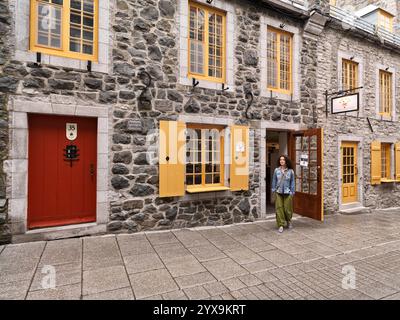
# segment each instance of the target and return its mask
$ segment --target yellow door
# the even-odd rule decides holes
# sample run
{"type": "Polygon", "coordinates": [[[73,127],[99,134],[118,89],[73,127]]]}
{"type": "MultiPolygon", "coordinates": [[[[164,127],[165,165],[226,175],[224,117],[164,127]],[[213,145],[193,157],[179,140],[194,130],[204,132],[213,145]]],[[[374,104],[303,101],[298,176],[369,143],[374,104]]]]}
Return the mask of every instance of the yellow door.
{"type": "Polygon", "coordinates": [[[358,177],[357,154],[357,148],[358,144],[354,142],[342,142],[342,146],[341,148],[342,152],[341,156],[342,174],[342,203],[350,203],[358,201],[358,177]]]}

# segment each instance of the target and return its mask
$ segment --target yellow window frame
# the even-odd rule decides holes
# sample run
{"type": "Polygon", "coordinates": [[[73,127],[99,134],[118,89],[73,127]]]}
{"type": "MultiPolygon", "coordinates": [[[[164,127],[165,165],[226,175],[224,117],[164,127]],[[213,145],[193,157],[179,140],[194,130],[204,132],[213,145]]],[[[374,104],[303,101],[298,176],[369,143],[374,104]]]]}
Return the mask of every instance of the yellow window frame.
{"type": "Polygon", "coordinates": [[[293,94],[293,34],[273,27],[268,27],[267,32],[273,32],[277,34],[277,41],[276,45],[277,49],[276,55],[277,73],[276,84],[277,82],[277,87],[273,87],[269,85],[266,86],[268,90],[280,93],[287,94],[293,94]],[[289,51],[290,56],[289,57],[289,90],[281,88],[281,36],[284,35],[289,36],[290,41],[289,46],[290,46],[289,51]]]}
{"type": "MultiPolygon", "coordinates": [[[[205,135],[201,134],[201,171],[202,183],[197,185],[186,185],[186,190],[190,193],[204,192],[211,191],[227,190],[230,188],[226,187],[225,188],[224,179],[224,136],[222,133],[220,136],[220,169],[219,173],[220,177],[220,183],[206,184],[206,148],[205,135]]],[[[199,130],[210,129],[216,129],[221,133],[225,128],[224,126],[220,126],[203,124],[187,124],[187,129],[199,130]]],[[[186,177],[191,174],[187,174],[185,168],[185,185],[186,183],[186,177]]]]}
{"type": "Polygon", "coordinates": [[[381,167],[382,179],[380,179],[384,182],[392,179],[391,170],[391,144],[389,143],[382,143],[381,146],[381,153],[382,157],[381,162],[382,169],[381,167]]]}
{"type": "Polygon", "coordinates": [[[392,89],[393,79],[393,74],[389,72],[380,69],[379,74],[379,95],[380,93],[379,100],[379,115],[384,116],[391,116],[393,105],[392,89]]]}
{"type": "Polygon", "coordinates": [[[226,12],[221,10],[209,7],[210,6],[203,5],[193,1],[189,1],[188,24],[188,77],[193,77],[197,79],[205,80],[220,83],[226,83],[226,12]],[[198,9],[204,10],[205,14],[204,29],[204,41],[203,64],[203,74],[192,72],[190,70],[190,56],[191,52],[190,47],[190,7],[194,7],[198,9]],[[222,59],[221,57],[222,65],[222,78],[208,76],[209,66],[209,14],[213,14],[211,13],[217,14],[222,16],[222,59]]]}
{"type": "Polygon", "coordinates": [[[386,30],[393,33],[394,29],[393,17],[394,16],[389,13],[382,10],[379,10],[378,17],[378,26],[385,29],[386,30]]]}
{"type": "Polygon", "coordinates": [[[61,41],[61,49],[53,48],[41,45],[37,43],[37,36],[38,32],[37,27],[37,22],[38,18],[37,11],[37,4],[41,2],[45,4],[47,3],[40,0],[30,0],[30,50],[34,52],[38,52],[51,55],[95,62],[98,62],[98,17],[99,7],[98,0],[93,1],[94,5],[93,38],[93,54],[87,54],[74,52],[69,50],[70,40],[70,10],[71,12],[70,4],[70,0],[64,0],[62,7],[61,41]]]}
{"type": "Polygon", "coordinates": [[[342,90],[350,90],[358,87],[358,70],[359,64],[356,62],[350,60],[344,59],[342,61],[342,90]]]}

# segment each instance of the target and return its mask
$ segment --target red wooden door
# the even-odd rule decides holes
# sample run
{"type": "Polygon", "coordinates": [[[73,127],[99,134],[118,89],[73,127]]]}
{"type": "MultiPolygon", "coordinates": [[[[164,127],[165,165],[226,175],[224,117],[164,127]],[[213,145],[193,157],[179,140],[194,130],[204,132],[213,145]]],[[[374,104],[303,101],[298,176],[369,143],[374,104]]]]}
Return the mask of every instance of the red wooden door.
{"type": "Polygon", "coordinates": [[[28,229],[83,223],[96,221],[96,200],[97,136],[97,118],[81,118],[66,116],[54,116],[30,114],[28,120],[29,127],[28,174],[28,229]],[[75,144],[79,150],[77,160],[72,162],[65,160],[65,146],[75,144]],[[77,138],[73,141],[69,141],[66,136],[66,123],[77,123],[77,138]]]}
{"type": "Polygon", "coordinates": [[[323,157],[322,142],[323,133],[322,129],[310,129],[302,131],[291,133],[290,138],[290,157],[293,161],[296,177],[296,192],[294,198],[294,212],[300,215],[321,221],[324,221],[323,202],[323,157]],[[306,162],[301,162],[301,158],[306,159],[306,162]]]}

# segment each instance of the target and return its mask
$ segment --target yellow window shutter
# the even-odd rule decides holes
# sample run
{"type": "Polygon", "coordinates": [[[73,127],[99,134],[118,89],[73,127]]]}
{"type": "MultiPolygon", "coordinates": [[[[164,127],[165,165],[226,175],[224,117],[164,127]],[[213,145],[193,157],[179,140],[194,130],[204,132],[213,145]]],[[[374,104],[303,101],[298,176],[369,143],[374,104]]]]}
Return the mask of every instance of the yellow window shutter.
{"type": "Polygon", "coordinates": [[[249,190],[249,126],[239,126],[235,125],[230,127],[231,133],[231,155],[230,178],[230,187],[232,191],[240,191],[249,190]]]}
{"type": "Polygon", "coordinates": [[[159,196],[163,197],[184,196],[185,192],[185,161],[186,153],[185,155],[186,139],[186,124],[182,122],[172,121],[160,121],[159,142],[159,196]]]}
{"type": "Polygon", "coordinates": [[[371,185],[377,185],[381,184],[381,175],[382,177],[381,168],[381,145],[380,141],[373,141],[371,144],[371,185]]]}
{"type": "Polygon", "coordinates": [[[395,179],[398,181],[400,181],[400,142],[397,142],[395,145],[395,179]]]}

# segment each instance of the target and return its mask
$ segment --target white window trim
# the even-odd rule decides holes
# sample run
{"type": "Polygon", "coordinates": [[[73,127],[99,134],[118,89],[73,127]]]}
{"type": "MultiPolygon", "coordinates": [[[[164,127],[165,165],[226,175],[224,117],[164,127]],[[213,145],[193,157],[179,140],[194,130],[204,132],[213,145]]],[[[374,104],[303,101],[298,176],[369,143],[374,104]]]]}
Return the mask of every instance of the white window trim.
{"type": "MultiPolygon", "coordinates": [[[[13,10],[15,43],[14,59],[23,62],[36,62],[36,52],[29,51],[30,45],[29,41],[30,33],[30,0],[11,0],[10,8],[13,10]]],[[[110,30],[110,15],[114,10],[114,5],[113,1],[107,0],[99,0],[99,11],[98,48],[98,62],[92,62],[92,71],[96,72],[109,73],[112,71],[112,40],[110,30]]],[[[83,60],[62,57],[46,54],[41,54],[41,63],[51,65],[76,69],[87,70],[87,61],[83,60]]]]}
{"type": "Polygon", "coordinates": [[[300,29],[294,26],[287,25],[282,29],[280,26],[282,21],[269,17],[261,16],[260,23],[261,27],[260,38],[260,47],[261,73],[261,96],[266,97],[271,97],[271,91],[272,93],[272,97],[283,100],[287,100],[300,101],[300,50],[301,42],[300,29]],[[268,79],[267,58],[267,31],[268,27],[272,27],[284,31],[288,32],[293,34],[292,63],[293,95],[285,94],[274,91],[268,90],[267,79],[268,79]]]}
{"type": "MultiPolygon", "coordinates": [[[[343,89],[342,77],[343,59],[349,60],[358,63],[358,87],[364,87],[364,64],[363,57],[350,52],[339,51],[338,54],[338,91],[343,89]]],[[[354,111],[355,112],[349,112],[346,114],[353,116],[363,116],[364,112],[363,105],[364,89],[360,89],[356,91],[359,92],[359,104],[360,108],[358,112],[354,111]]]]}
{"type": "MultiPolygon", "coordinates": [[[[233,5],[226,1],[213,1],[211,5],[207,4],[205,0],[197,0],[199,3],[222,10],[226,12],[226,48],[225,52],[226,66],[226,81],[225,86],[229,87],[228,92],[234,92],[235,88],[234,81],[234,68],[235,64],[234,53],[234,39],[236,38],[235,25],[235,9],[233,5]]],[[[179,0],[179,13],[176,18],[176,22],[178,27],[179,33],[179,83],[183,85],[192,86],[192,77],[188,77],[189,66],[188,63],[188,22],[189,0],[179,0]]],[[[207,80],[200,79],[196,79],[199,83],[198,87],[209,89],[220,90],[222,89],[222,83],[218,83],[207,80]]]]}
{"type": "Polygon", "coordinates": [[[377,120],[396,121],[397,121],[396,116],[397,115],[396,108],[396,68],[386,66],[381,64],[377,64],[376,69],[375,75],[376,79],[375,83],[376,85],[376,104],[375,117],[377,120]],[[381,70],[384,71],[388,71],[386,72],[392,73],[392,113],[391,117],[386,116],[382,116],[379,114],[380,104],[380,79],[379,75],[381,70]]]}

